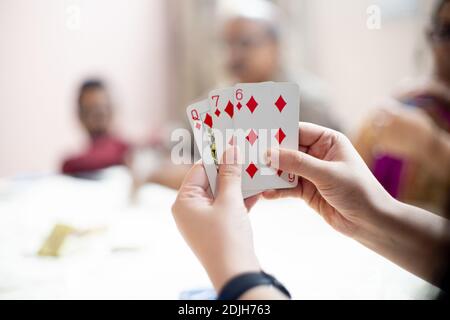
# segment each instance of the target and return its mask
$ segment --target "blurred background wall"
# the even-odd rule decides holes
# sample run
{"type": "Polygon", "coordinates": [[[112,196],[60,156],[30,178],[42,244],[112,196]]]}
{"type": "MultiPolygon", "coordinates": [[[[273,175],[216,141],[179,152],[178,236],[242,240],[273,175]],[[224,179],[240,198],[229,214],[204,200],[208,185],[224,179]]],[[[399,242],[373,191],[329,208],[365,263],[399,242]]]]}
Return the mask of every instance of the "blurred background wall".
{"type": "Polygon", "coordinates": [[[432,1],[401,0],[389,1],[363,0],[349,0],[335,1],[318,0],[307,2],[305,9],[305,31],[307,46],[307,65],[314,73],[327,82],[335,105],[346,129],[352,131],[369,111],[375,100],[393,92],[403,78],[422,76],[429,73],[428,56],[425,40],[425,28],[427,23],[432,1]],[[366,24],[368,16],[365,10],[372,5],[378,5],[381,10],[381,29],[369,30],[366,24]]]}
{"type": "MultiPolygon", "coordinates": [[[[226,78],[217,49],[217,10],[220,0],[114,0],[66,1],[54,0],[32,1],[22,0],[0,0],[0,176],[13,175],[25,172],[57,170],[61,157],[82,147],[84,140],[78,126],[74,111],[76,90],[80,80],[91,75],[103,77],[111,87],[118,111],[117,129],[131,140],[142,140],[155,128],[184,120],[184,110],[187,104],[203,94],[226,78]],[[81,17],[79,28],[73,28],[70,19],[73,7],[80,9],[81,17]]],[[[307,70],[319,76],[327,86],[338,116],[343,122],[344,131],[351,133],[369,111],[375,99],[390,94],[402,78],[424,75],[429,72],[428,53],[424,39],[424,29],[433,1],[423,0],[339,0],[277,0],[285,16],[283,32],[285,64],[291,73],[307,70]],[[375,3],[381,7],[381,30],[367,29],[367,8],[375,3]]]]}

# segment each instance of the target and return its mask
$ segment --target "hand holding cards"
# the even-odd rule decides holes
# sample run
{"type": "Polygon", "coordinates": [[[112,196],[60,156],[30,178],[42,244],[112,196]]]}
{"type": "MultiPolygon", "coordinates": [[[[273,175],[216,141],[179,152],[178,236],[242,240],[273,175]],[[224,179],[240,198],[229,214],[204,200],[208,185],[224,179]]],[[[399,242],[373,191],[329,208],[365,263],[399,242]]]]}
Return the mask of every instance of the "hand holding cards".
{"type": "Polygon", "coordinates": [[[232,87],[211,91],[207,100],[203,100],[188,107],[187,113],[194,134],[194,138],[200,154],[209,180],[212,193],[215,194],[218,162],[226,149],[236,144],[239,148],[242,164],[242,183],[243,197],[246,198],[269,189],[291,188],[297,186],[297,177],[279,170],[275,170],[266,166],[265,154],[269,148],[277,148],[298,149],[299,95],[299,88],[297,84],[291,83],[282,83],[266,82],[253,84],[248,83],[236,85],[232,87]]]}

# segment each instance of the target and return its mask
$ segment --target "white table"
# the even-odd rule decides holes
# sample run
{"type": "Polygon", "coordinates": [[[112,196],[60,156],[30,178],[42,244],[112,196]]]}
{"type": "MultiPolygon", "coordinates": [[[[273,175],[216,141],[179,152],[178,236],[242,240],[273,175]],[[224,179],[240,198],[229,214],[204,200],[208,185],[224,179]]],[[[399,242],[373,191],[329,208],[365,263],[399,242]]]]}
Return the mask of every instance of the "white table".
{"type": "MultiPolygon", "coordinates": [[[[0,299],[177,299],[182,291],[210,286],[207,276],[178,233],[170,212],[170,207],[175,198],[175,192],[156,185],[148,185],[141,190],[137,205],[130,205],[128,200],[129,178],[122,168],[114,168],[107,171],[106,178],[101,181],[86,181],[56,175],[33,179],[5,180],[0,182],[0,299]],[[36,252],[56,223],[65,223],[79,228],[106,227],[105,233],[88,237],[76,244],[78,249],[58,258],[37,257],[36,252]]],[[[257,252],[261,262],[266,271],[275,275],[289,288],[295,299],[409,299],[426,298],[436,292],[435,288],[353,241],[340,235],[323,222],[320,217],[299,200],[281,200],[274,202],[262,201],[256,205],[251,214],[257,252]]]]}

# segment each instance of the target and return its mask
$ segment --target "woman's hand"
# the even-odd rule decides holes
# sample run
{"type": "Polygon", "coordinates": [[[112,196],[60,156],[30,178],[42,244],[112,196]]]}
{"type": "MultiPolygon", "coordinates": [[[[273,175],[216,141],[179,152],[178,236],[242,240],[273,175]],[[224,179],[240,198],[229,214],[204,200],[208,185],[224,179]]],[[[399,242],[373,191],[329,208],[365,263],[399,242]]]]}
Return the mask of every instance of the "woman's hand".
{"type": "Polygon", "coordinates": [[[408,108],[395,101],[390,100],[386,100],[371,120],[376,142],[374,147],[378,152],[392,154],[399,157],[414,160],[418,162],[426,168],[431,169],[437,178],[445,179],[449,178],[442,172],[448,172],[450,165],[449,156],[450,136],[447,132],[436,125],[430,116],[420,109],[408,108]]]}
{"type": "Polygon", "coordinates": [[[377,109],[365,122],[355,142],[358,150],[361,154],[367,164],[371,166],[376,155],[388,154],[403,159],[414,162],[432,174],[434,179],[440,180],[447,181],[448,175],[442,173],[450,171],[450,135],[438,126],[427,113],[420,109],[416,108],[407,107],[392,99],[384,99],[378,103],[377,109]]]}
{"type": "Polygon", "coordinates": [[[382,207],[391,205],[394,201],[373,176],[346,136],[336,131],[308,123],[300,123],[299,136],[299,150],[273,149],[268,152],[269,166],[300,176],[298,187],[294,189],[276,190],[267,191],[263,193],[264,198],[273,199],[284,197],[297,197],[302,198],[315,210],[334,228],[344,234],[354,237],[366,227],[375,211],[379,211],[382,207]]]}
{"type": "Polygon", "coordinates": [[[300,177],[297,189],[276,190],[264,192],[264,196],[270,199],[293,196],[302,198],[326,220],[335,229],[353,238],[369,248],[411,272],[439,286],[439,278],[447,266],[447,261],[450,244],[450,236],[448,220],[421,209],[403,204],[392,198],[375,179],[348,139],[342,134],[332,130],[306,123],[300,123],[300,140],[299,150],[272,150],[269,155],[271,165],[300,177]]]}
{"type": "Polygon", "coordinates": [[[439,129],[425,112],[419,109],[409,108],[394,100],[390,99],[386,99],[382,102],[380,102],[380,106],[369,121],[376,139],[374,148],[380,153],[387,153],[406,158],[418,160],[426,160],[426,154],[432,151],[433,145],[439,129]],[[421,148],[416,147],[421,145],[421,148]]]}
{"type": "Polygon", "coordinates": [[[244,272],[260,271],[260,267],[254,251],[252,231],[247,211],[256,203],[258,196],[251,197],[244,202],[241,189],[241,168],[238,164],[236,149],[228,149],[219,167],[217,182],[217,194],[215,200],[212,196],[207,178],[202,164],[196,163],[187,175],[181,187],[177,198],[172,208],[174,218],[181,233],[206,270],[215,288],[218,292],[226,282],[234,276],[244,272]]]}

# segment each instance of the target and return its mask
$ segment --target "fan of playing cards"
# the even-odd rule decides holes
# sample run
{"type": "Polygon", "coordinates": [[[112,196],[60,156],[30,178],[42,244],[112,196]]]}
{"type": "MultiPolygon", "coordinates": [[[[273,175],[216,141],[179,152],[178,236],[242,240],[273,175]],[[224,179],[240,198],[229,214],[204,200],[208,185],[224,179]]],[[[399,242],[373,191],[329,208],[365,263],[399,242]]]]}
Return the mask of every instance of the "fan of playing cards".
{"type": "Polygon", "coordinates": [[[267,167],[265,163],[265,154],[269,148],[277,148],[298,149],[298,128],[300,101],[298,84],[292,83],[285,83],[265,82],[263,83],[248,83],[238,84],[232,87],[210,91],[208,100],[203,100],[188,107],[187,112],[193,132],[195,141],[203,162],[210,185],[212,193],[215,194],[218,165],[218,160],[222,158],[223,152],[234,144],[238,146],[242,163],[242,183],[243,197],[246,198],[270,189],[292,188],[297,185],[297,176],[267,167]]]}

